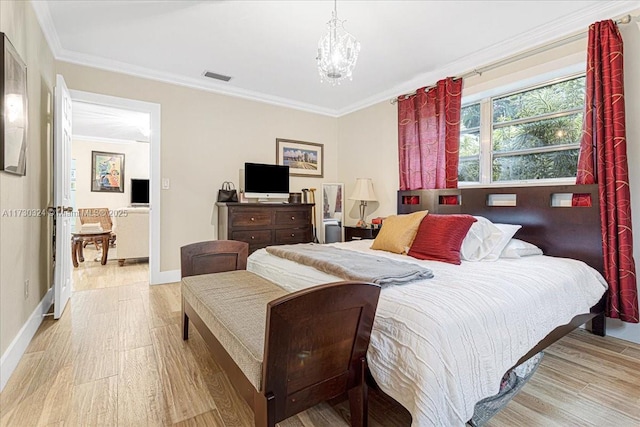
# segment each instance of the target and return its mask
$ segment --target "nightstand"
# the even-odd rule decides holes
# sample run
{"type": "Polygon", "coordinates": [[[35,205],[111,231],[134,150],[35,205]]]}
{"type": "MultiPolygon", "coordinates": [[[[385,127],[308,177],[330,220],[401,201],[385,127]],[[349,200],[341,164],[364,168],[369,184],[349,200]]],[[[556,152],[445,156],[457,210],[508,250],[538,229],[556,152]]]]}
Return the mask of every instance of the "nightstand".
{"type": "Polygon", "coordinates": [[[378,228],[370,228],[372,227],[365,228],[350,226],[344,226],[345,234],[345,241],[359,240],[366,239],[375,239],[380,229],[378,228]]]}

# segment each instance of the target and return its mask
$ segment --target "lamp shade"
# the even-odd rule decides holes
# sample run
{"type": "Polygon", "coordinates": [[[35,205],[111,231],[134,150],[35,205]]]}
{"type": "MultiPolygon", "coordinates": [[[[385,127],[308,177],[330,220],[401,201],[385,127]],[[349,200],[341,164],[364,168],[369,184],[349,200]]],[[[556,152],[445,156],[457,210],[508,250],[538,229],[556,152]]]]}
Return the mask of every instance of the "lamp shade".
{"type": "Polygon", "coordinates": [[[369,178],[357,178],[355,188],[353,192],[349,198],[350,200],[371,201],[378,201],[374,191],[373,186],[372,180],[369,178]]]}

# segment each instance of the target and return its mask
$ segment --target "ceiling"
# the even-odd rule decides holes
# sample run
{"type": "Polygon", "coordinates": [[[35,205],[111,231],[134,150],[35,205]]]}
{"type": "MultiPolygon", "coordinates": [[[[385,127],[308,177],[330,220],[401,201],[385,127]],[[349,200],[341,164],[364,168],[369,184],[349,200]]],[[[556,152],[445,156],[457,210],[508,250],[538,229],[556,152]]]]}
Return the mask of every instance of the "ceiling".
{"type": "Polygon", "coordinates": [[[105,142],[150,142],[150,114],[85,102],[73,101],[72,114],[73,134],[74,138],[92,140],[99,140],[105,142]]]}
{"type": "Polygon", "coordinates": [[[443,77],[460,74],[571,33],[586,30],[589,24],[598,20],[616,18],[633,9],[640,8],[640,1],[364,1],[342,0],[337,2],[339,18],[346,20],[345,27],[363,44],[352,80],[335,87],[320,83],[315,61],[318,39],[324,33],[333,8],[333,1],[316,1],[137,1],[50,1],[31,1],[49,42],[57,59],[189,86],[333,116],[339,116],[433,83],[443,77]],[[205,70],[233,77],[228,83],[212,80],[202,75],[205,70]]]}

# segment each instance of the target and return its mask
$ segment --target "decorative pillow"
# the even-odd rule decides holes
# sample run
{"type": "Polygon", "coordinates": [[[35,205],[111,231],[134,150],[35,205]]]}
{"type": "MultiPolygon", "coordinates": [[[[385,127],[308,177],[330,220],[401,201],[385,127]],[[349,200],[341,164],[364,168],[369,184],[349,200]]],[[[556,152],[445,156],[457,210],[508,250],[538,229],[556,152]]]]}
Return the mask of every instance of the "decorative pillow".
{"type": "Polygon", "coordinates": [[[419,225],[428,212],[426,210],[409,214],[388,216],[384,221],[382,226],[370,249],[382,250],[394,253],[402,254],[406,253],[413,241],[419,225]]]}
{"type": "Polygon", "coordinates": [[[477,221],[473,223],[462,243],[460,250],[461,259],[468,261],[480,261],[490,253],[501,241],[502,231],[489,220],[481,216],[475,216],[477,221]]]}
{"type": "Polygon", "coordinates": [[[543,251],[538,247],[530,243],[517,239],[511,239],[507,245],[503,250],[500,256],[502,258],[518,258],[526,256],[537,255],[542,255],[543,251]]]}
{"type": "Polygon", "coordinates": [[[515,234],[522,226],[521,225],[505,224],[493,224],[502,231],[501,239],[499,243],[494,246],[490,253],[486,255],[482,260],[493,261],[497,260],[500,256],[503,250],[507,245],[511,239],[515,234]]]}
{"type": "Polygon", "coordinates": [[[441,261],[458,265],[461,263],[460,254],[460,249],[463,241],[473,223],[477,221],[473,216],[467,215],[444,215],[430,214],[423,219],[419,227],[415,238],[407,255],[420,259],[441,261]]]}

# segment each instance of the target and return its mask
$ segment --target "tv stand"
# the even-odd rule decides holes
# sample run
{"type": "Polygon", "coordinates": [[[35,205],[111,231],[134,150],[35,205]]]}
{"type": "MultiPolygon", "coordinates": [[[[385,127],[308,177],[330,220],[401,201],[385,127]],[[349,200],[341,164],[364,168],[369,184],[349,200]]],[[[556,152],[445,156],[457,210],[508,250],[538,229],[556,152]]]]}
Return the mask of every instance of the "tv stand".
{"type": "Polygon", "coordinates": [[[248,242],[250,253],[267,246],[286,244],[305,243],[312,242],[313,238],[312,219],[312,212],[313,204],[265,203],[224,203],[218,202],[218,240],[224,240],[228,239],[248,242]]]}

